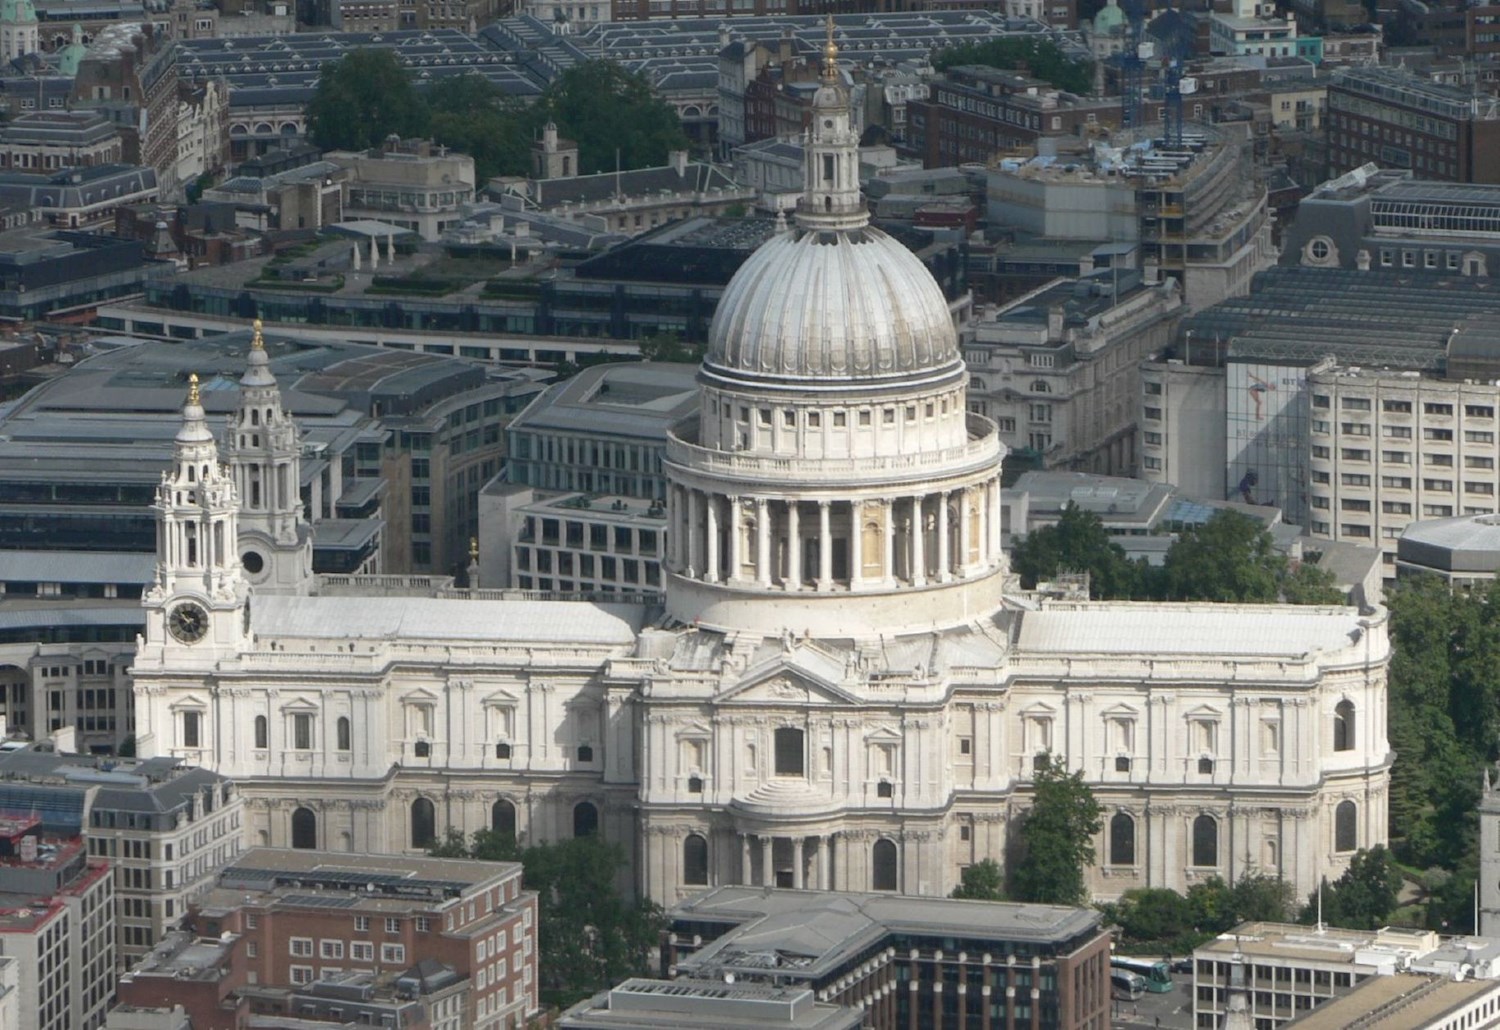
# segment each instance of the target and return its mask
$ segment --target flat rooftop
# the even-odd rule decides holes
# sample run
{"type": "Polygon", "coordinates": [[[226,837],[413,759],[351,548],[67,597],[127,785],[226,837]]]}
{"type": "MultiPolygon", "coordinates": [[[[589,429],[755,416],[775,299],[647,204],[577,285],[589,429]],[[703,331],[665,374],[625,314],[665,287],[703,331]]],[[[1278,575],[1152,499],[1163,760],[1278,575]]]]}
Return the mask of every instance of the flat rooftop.
{"type": "Polygon", "coordinates": [[[696,364],[657,362],[622,362],[599,365],[586,369],[565,382],[549,387],[509,424],[509,431],[554,431],[567,434],[594,433],[613,437],[634,438],[664,445],[666,428],[697,411],[699,400],[696,364]]]}
{"type": "Polygon", "coordinates": [[[1411,1028],[1442,1025],[1442,1017],[1488,995],[1500,993],[1500,981],[1489,979],[1471,979],[1456,981],[1445,977],[1407,973],[1397,973],[1365,979],[1349,993],[1323,1002],[1307,1014],[1285,1026],[1290,1030],[1343,1030],[1357,1024],[1361,1030],[1407,1030],[1411,1028]]]}
{"type": "Polygon", "coordinates": [[[868,893],[783,890],[725,886],[700,894],[675,906],[668,915],[672,922],[703,921],[737,923],[735,928],[677,963],[683,972],[744,970],[754,973],[778,971],[811,980],[826,975],[892,934],[951,936],[974,940],[1019,941],[1071,950],[1100,932],[1099,915],[1090,909],[868,893]]]}

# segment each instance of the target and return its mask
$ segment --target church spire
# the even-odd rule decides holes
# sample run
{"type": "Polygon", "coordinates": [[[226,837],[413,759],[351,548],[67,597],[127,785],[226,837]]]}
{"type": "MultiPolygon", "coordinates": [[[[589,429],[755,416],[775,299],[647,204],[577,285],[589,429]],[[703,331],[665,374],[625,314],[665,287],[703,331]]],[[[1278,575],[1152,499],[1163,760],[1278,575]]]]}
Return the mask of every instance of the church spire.
{"type": "Polygon", "coordinates": [[[868,223],[868,215],[859,188],[858,134],[852,123],[850,96],[839,68],[834,22],[830,14],[826,22],[826,39],[823,51],[822,83],[813,97],[811,121],[805,147],[804,192],[797,211],[798,227],[810,231],[855,231],[868,223]]]}

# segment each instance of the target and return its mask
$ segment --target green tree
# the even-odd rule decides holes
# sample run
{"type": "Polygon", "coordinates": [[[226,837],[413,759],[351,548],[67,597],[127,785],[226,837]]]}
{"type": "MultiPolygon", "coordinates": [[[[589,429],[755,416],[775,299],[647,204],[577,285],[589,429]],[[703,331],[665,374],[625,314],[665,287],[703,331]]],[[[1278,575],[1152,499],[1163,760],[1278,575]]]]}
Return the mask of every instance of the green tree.
{"type": "Polygon", "coordinates": [[[690,146],[675,110],[655,95],[649,82],[642,74],[630,72],[612,61],[583,62],[570,67],[552,83],[536,105],[536,117],[550,117],[558,124],[560,133],[578,142],[580,171],[585,174],[613,171],[617,167],[629,169],[664,165],[670,151],[690,146]]]}
{"type": "Polygon", "coordinates": [[[1203,600],[1219,602],[1264,603],[1278,600],[1286,562],[1274,550],[1271,537],[1259,520],[1227,508],[1218,512],[1205,523],[1185,529],[1165,556],[1162,574],[1162,594],[1168,600],[1203,600]]]}
{"type": "Polygon", "coordinates": [[[1116,918],[1127,940],[1140,943],[1170,942],[1193,930],[1193,910],[1188,900],[1176,891],[1166,888],[1137,888],[1124,892],[1116,906],[1116,918]]]}
{"type": "Polygon", "coordinates": [[[1048,38],[1009,36],[991,40],[936,50],[932,57],[933,66],[940,71],[960,65],[979,65],[1025,72],[1060,89],[1079,94],[1089,93],[1093,85],[1093,67],[1091,61],[1071,60],[1058,45],[1048,38]]]}
{"type": "Polygon", "coordinates": [[[1085,903],[1088,894],[1084,880],[1084,868],[1094,863],[1094,840],[1102,828],[1102,810],[1079,771],[1068,775],[1060,761],[1049,755],[1042,757],[1033,779],[1033,804],[1019,822],[1015,838],[1018,855],[1010,864],[1012,899],[1040,903],[1073,905],[1085,903]]]}
{"type": "Polygon", "coordinates": [[[1341,605],[1346,603],[1345,595],[1335,586],[1333,574],[1309,561],[1304,560],[1285,574],[1281,583],[1282,599],[1289,603],[1305,605],[1341,605]]]}
{"type": "Polygon", "coordinates": [[[951,896],[958,899],[993,901],[1005,900],[1004,881],[1004,872],[1000,865],[992,859],[985,859],[962,870],[960,885],[953,890],[951,896]]]}
{"type": "Polygon", "coordinates": [[[1310,895],[1300,918],[1301,923],[1310,924],[1317,922],[1319,892],[1322,896],[1322,920],[1327,925],[1360,930],[1378,929],[1387,923],[1397,904],[1402,877],[1389,851],[1382,845],[1357,852],[1344,873],[1330,886],[1326,881],[1310,895]]]}
{"type": "Polygon", "coordinates": [[[617,873],[627,865],[623,850],[595,835],[522,846],[514,838],[488,830],[476,831],[467,843],[461,833],[452,830],[428,851],[433,856],[521,862],[524,888],[538,893],[538,946],[541,997],[545,1004],[566,1007],[632,975],[649,975],[665,920],[661,908],[649,900],[629,900],[614,887],[617,873]]]}
{"type": "Polygon", "coordinates": [[[537,118],[482,75],[471,73],[444,78],[428,89],[425,98],[430,114],[427,133],[436,142],[473,157],[476,169],[476,181],[481,184],[496,176],[530,174],[530,142],[537,118]]]}
{"type": "Polygon", "coordinates": [[[1262,874],[1248,874],[1240,878],[1231,889],[1231,906],[1234,916],[1234,923],[1250,921],[1273,922],[1288,922],[1294,917],[1296,908],[1296,895],[1292,885],[1279,877],[1262,874]]]}
{"type": "Polygon", "coordinates": [[[1064,509],[1057,523],[1031,531],[1013,549],[1012,567],[1022,578],[1023,586],[1029,589],[1064,572],[1075,571],[1089,573],[1091,596],[1097,599],[1117,599],[1135,596],[1140,582],[1140,567],[1127,558],[1123,549],[1110,541],[1108,533],[1099,517],[1070,502],[1064,509]]]}
{"type": "Polygon", "coordinates": [[[650,335],[637,341],[641,358],[646,361],[698,364],[702,360],[706,351],[706,344],[684,342],[674,333],[650,335]]]}
{"type": "Polygon", "coordinates": [[[426,135],[428,120],[426,107],[413,87],[410,77],[391,49],[370,47],[352,50],[339,60],[323,68],[313,97],[307,107],[308,134],[321,146],[330,149],[367,149],[381,145],[389,135],[421,136],[426,135]]]}

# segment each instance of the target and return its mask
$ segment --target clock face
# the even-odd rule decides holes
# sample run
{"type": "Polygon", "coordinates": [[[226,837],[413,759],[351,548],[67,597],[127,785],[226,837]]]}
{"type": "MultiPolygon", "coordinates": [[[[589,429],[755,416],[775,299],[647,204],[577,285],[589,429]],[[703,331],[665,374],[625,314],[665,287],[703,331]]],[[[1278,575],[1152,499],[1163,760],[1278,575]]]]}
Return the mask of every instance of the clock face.
{"type": "Polygon", "coordinates": [[[174,607],[169,613],[167,619],[167,626],[172,635],[181,642],[190,644],[198,642],[206,635],[208,628],[208,615],[204,608],[195,603],[185,602],[174,607]]]}

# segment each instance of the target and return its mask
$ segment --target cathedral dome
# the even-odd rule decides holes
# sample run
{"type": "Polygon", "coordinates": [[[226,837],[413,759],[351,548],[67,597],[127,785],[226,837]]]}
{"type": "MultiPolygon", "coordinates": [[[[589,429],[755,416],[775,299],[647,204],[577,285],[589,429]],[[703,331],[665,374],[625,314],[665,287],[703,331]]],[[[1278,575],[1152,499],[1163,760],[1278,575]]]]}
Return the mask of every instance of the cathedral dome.
{"type": "Polygon", "coordinates": [[[864,225],[847,230],[831,231],[802,227],[781,233],[756,251],[731,279],[720,302],[711,327],[705,371],[744,377],[802,380],[908,378],[926,371],[950,372],[961,359],[947,302],[930,272],[908,248],[875,227],[864,225]]]}

